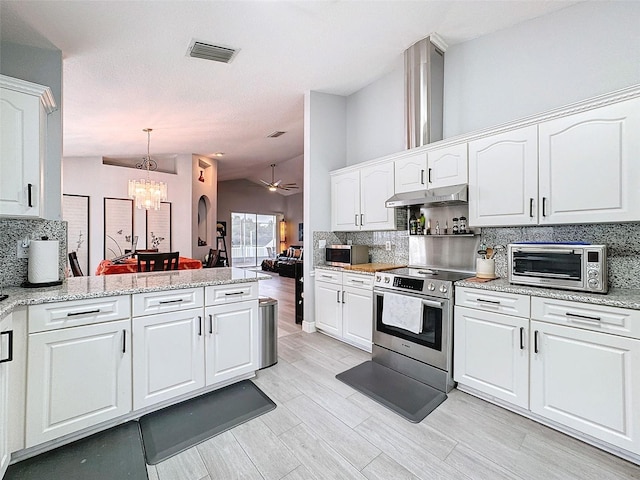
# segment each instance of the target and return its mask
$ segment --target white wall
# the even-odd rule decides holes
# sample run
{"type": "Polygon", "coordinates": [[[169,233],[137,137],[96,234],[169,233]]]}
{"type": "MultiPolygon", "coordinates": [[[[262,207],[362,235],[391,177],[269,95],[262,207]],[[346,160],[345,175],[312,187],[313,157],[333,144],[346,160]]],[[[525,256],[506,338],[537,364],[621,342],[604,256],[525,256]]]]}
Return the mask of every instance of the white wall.
{"type": "Polygon", "coordinates": [[[50,87],[58,109],[47,116],[47,122],[46,155],[44,165],[44,179],[45,197],[43,218],[54,220],[61,220],[61,192],[62,119],[62,55],[60,50],[48,50],[5,42],[1,42],[0,47],[0,73],[9,76],[41,85],[50,87]]]}
{"type": "Polygon", "coordinates": [[[304,223],[303,198],[303,193],[297,193],[299,194],[290,195],[285,197],[285,218],[287,223],[286,242],[287,246],[292,245],[300,245],[303,243],[299,241],[298,228],[299,223],[304,223]]]}
{"type": "MultiPolygon", "coordinates": [[[[330,204],[331,194],[329,172],[346,165],[346,97],[316,92],[307,92],[305,95],[304,122],[304,209],[305,229],[303,246],[305,259],[313,260],[313,231],[330,231],[330,204]]],[[[314,328],[314,285],[312,275],[313,261],[304,261],[304,277],[305,293],[303,329],[311,332],[314,328]]]]}
{"type": "Polygon", "coordinates": [[[401,55],[394,63],[390,72],[366,87],[347,97],[347,164],[351,165],[398,152],[405,148],[404,122],[404,60],[401,55]]]}
{"type": "Polygon", "coordinates": [[[584,2],[465,43],[450,47],[445,54],[445,138],[517,119],[618,89],[640,83],[640,2],[584,2]]]}
{"type": "MultiPolygon", "coordinates": [[[[102,157],[64,157],[63,194],[90,195],[89,271],[84,274],[93,275],[98,264],[103,258],[104,252],[103,237],[104,239],[103,197],[127,198],[129,179],[144,178],[139,170],[102,164],[102,157]]],[[[182,256],[191,256],[191,155],[177,155],[177,175],[155,172],[150,173],[151,180],[166,182],[168,187],[168,200],[172,205],[172,250],[180,252],[182,256]]],[[[145,210],[134,209],[134,235],[139,235],[138,248],[146,248],[146,219],[145,210]]]]}
{"type": "MultiPolygon", "coordinates": [[[[445,97],[444,134],[446,138],[497,125],[612,91],[640,83],[640,1],[618,1],[614,2],[583,2],[564,9],[461,44],[450,46],[445,54],[445,97]]],[[[347,164],[352,165],[404,149],[404,90],[402,57],[399,57],[393,71],[347,98],[347,164]]]]}
{"type": "Polygon", "coordinates": [[[191,257],[203,260],[208,253],[210,248],[217,249],[216,240],[217,206],[217,177],[218,164],[217,160],[193,155],[192,160],[192,169],[191,182],[192,186],[191,235],[192,242],[191,249],[191,257]],[[198,216],[199,212],[198,207],[201,195],[205,197],[205,204],[207,205],[206,222],[206,238],[202,238],[207,242],[207,246],[198,246],[199,229],[198,220],[198,216]],[[200,172],[203,171],[204,183],[198,180],[200,172]]]}

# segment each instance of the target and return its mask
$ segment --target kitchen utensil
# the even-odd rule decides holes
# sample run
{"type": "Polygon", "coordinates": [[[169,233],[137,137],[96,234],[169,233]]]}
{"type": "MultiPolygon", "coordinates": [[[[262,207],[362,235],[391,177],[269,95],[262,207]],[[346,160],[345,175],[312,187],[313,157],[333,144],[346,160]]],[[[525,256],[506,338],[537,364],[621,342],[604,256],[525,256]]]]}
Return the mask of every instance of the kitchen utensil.
{"type": "Polygon", "coordinates": [[[487,252],[487,250],[483,249],[481,249],[477,251],[478,254],[484,256],[486,256],[487,252]]]}
{"type": "Polygon", "coordinates": [[[495,253],[494,249],[491,247],[487,247],[486,252],[485,258],[487,259],[491,259],[494,257],[495,253]]]}

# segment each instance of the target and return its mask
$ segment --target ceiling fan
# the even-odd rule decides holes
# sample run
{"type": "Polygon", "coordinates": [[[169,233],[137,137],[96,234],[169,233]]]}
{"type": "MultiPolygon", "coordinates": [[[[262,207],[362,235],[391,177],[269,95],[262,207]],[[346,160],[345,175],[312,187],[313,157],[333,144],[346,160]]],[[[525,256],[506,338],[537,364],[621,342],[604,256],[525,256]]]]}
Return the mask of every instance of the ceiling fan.
{"type": "Polygon", "coordinates": [[[295,183],[291,183],[281,184],[282,180],[275,181],[275,168],[276,164],[271,164],[272,173],[272,177],[271,182],[263,181],[265,180],[260,180],[265,186],[270,191],[274,192],[278,190],[278,189],[283,190],[288,190],[300,188],[295,183]]]}

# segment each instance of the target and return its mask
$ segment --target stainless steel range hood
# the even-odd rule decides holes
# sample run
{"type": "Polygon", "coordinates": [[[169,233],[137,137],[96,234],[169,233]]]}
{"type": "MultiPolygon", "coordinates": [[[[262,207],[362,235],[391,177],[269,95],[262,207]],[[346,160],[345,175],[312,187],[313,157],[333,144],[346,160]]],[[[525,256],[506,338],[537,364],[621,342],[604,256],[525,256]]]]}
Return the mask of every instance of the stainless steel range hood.
{"type": "Polygon", "coordinates": [[[385,202],[385,206],[388,208],[400,207],[414,205],[421,205],[440,206],[462,204],[467,204],[468,200],[468,188],[466,184],[431,189],[413,192],[401,193],[394,195],[385,202]]]}

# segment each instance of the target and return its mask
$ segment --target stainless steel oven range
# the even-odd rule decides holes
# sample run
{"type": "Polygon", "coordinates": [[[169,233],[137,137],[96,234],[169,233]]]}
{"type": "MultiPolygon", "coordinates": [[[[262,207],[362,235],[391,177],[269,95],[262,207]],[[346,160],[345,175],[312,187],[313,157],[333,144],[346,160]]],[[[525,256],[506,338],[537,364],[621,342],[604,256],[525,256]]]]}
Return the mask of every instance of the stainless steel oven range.
{"type": "Polygon", "coordinates": [[[399,372],[446,393],[453,388],[452,370],[453,282],[475,275],[469,272],[423,268],[401,268],[377,273],[374,280],[373,361],[399,372]],[[393,309],[393,311],[385,313],[385,309],[393,309]]]}

